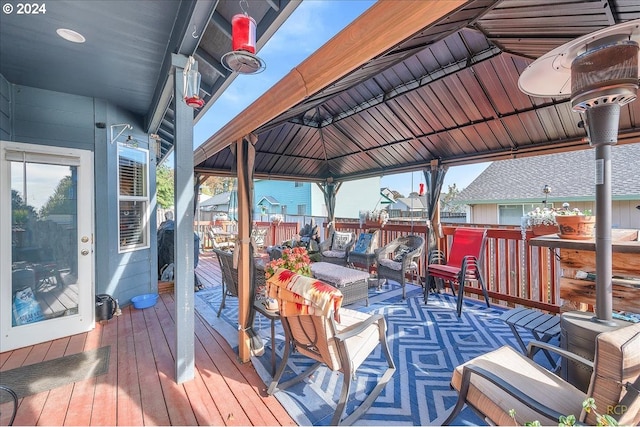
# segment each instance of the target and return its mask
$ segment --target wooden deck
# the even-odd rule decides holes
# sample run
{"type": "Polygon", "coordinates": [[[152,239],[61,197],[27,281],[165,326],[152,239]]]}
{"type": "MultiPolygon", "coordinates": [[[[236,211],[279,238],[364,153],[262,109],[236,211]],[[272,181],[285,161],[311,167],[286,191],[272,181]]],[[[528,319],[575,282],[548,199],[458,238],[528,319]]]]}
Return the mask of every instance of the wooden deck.
{"type": "MultiPolygon", "coordinates": [[[[97,325],[93,331],[0,354],[0,372],[105,346],[111,346],[109,369],[106,374],[20,399],[15,425],[290,425],[296,424],[275,397],[266,395],[266,388],[251,363],[239,364],[234,352],[225,340],[197,313],[195,320],[195,346],[196,366],[195,379],[182,384],[175,384],[175,341],[174,300],[172,294],[162,294],[155,307],[139,311],[130,306],[122,309],[122,315],[97,325]]],[[[201,258],[197,271],[205,286],[219,286],[220,272],[215,258],[205,253],[201,258]]],[[[4,403],[0,409],[2,415],[0,425],[6,425],[8,414],[4,403]]]]}

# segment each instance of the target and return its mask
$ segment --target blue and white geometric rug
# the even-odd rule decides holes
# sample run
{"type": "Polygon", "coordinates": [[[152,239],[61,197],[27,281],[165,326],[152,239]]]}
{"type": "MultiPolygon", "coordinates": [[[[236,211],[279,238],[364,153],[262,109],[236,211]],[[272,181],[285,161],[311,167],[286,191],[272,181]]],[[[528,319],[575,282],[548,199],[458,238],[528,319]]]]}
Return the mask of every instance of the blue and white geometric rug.
{"type": "MultiPolygon", "coordinates": [[[[457,394],[449,385],[453,369],[461,363],[506,344],[519,348],[509,327],[499,319],[504,310],[497,307],[488,308],[482,303],[465,299],[461,319],[456,316],[455,299],[448,294],[430,294],[428,305],[424,304],[421,287],[407,285],[407,299],[402,302],[400,287],[392,282],[383,293],[370,292],[369,307],[360,302],[347,307],[358,311],[383,314],[386,318],[388,343],[397,368],[394,376],[366,414],[357,421],[355,425],[440,425],[456,402],[457,394]]],[[[329,425],[342,385],[342,375],[321,367],[309,379],[285,390],[277,391],[275,395],[299,425],[329,425]]],[[[221,298],[220,287],[196,292],[196,308],[228,341],[232,347],[237,348],[237,298],[228,298],[220,319],[216,317],[221,298]]],[[[357,371],[346,412],[351,413],[354,406],[366,397],[366,393],[374,387],[380,375],[387,365],[379,347],[357,371]]],[[[268,386],[271,381],[270,321],[258,314],[254,326],[265,343],[265,355],[252,358],[256,369],[268,386]]],[[[295,353],[289,358],[288,368],[283,376],[284,380],[301,372],[312,363],[309,359],[295,353]]],[[[484,421],[466,407],[455,421],[454,425],[487,425],[484,421]]],[[[280,323],[276,321],[276,351],[278,365],[284,348],[284,336],[280,323]]]]}

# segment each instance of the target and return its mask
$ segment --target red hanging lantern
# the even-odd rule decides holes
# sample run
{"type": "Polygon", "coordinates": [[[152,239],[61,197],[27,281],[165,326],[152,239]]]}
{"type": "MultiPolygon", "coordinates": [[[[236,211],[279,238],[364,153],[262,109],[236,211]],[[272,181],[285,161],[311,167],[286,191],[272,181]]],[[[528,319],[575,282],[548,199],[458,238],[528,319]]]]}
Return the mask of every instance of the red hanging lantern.
{"type": "Polygon", "coordinates": [[[232,47],[233,51],[240,51],[240,50],[255,54],[256,32],[256,23],[253,18],[245,14],[236,14],[232,19],[232,47]]]}
{"type": "Polygon", "coordinates": [[[419,186],[419,195],[422,196],[424,195],[425,191],[425,185],[424,183],[420,183],[419,186]]]}

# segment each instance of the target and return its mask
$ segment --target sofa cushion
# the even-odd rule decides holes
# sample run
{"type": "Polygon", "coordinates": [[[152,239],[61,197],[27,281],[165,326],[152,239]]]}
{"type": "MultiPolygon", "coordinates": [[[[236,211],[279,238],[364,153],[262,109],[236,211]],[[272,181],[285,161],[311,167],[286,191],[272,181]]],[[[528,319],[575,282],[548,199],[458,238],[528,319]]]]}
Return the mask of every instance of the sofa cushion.
{"type": "Polygon", "coordinates": [[[347,247],[351,242],[352,238],[352,233],[346,232],[338,232],[334,232],[332,244],[331,249],[333,251],[345,251],[347,247]]]}
{"type": "Polygon", "coordinates": [[[402,262],[406,254],[412,251],[412,248],[409,247],[405,245],[399,245],[395,252],[394,253],[394,261],[398,262],[402,262]]]}
{"type": "Polygon", "coordinates": [[[339,251],[330,250],[326,251],[323,251],[322,254],[323,257],[332,258],[345,258],[346,256],[346,252],[344,251],[339,251]]]}
{"type": "Polygon", "coordinates": [[[372,253],[372,244],[374,240],[374,233],[361,233],[359,236],[357,241],[351,253],[362,254],[372,253]]]}

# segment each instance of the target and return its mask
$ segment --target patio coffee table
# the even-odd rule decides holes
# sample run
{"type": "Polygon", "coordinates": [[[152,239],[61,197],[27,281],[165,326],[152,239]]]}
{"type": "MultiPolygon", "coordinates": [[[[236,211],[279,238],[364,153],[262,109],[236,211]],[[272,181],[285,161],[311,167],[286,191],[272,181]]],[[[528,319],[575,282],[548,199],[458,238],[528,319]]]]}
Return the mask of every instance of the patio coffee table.
{"type": "Polygon", "coordinates": [[[314,277],[318,279],[326,282],[341,290],[343,297],[343,301],[342,305],[348,305],[364,298],[368,307],[368,280],[370,276],[368,272],[345,267],[326,262],[316,262],[311,264],[311,270],[314,277]]]}

